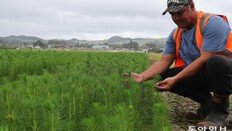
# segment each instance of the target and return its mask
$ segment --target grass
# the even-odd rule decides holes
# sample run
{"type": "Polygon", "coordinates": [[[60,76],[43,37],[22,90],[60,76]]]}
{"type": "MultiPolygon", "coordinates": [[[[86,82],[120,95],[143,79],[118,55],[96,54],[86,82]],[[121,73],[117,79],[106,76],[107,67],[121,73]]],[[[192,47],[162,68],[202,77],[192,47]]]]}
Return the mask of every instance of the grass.
{"type": "Polygon", "coordinates": [[[155,53],[148,53],[148,59],[150,64],[151,64],[161,59],[161,54],[155,53]]]}
{"type": "MultiPolygon", "coordinates": [[[[149,67],[149,63],[147,58],[147,54],[135,53],[117,53],[101,52],[49,51],[0,51],[0,74],[4,72],[0,77],[0,129],[5,130],[85,130],[103,131],[112,130],[122,131],[147,130],[155,130],[157,131],[170,130],[170,125],[167,118],[165,106],[159,94],[153,90],[153,85],[156,80],[145,82],[142,84],[137,84],[131,79],[126,79],[122,77],[122,72],[141,72],[149,67]]],[[[159,56],[154,54],[154,58],[159,56]]]]}

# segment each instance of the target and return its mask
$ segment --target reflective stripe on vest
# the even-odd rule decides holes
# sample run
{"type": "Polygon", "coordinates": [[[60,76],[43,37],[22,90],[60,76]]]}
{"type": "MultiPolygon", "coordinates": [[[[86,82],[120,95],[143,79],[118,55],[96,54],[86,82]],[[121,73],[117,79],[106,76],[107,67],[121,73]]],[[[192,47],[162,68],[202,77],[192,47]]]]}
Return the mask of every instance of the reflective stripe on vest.
{"type": "MultiPolygon", "coordinates": [[[[227,17],[223,15],[219,15],[215,14],[205,13],[201,11],[200,11],[196,13],[198,13],[198,15],[196,27],[195,36],[196,44],[199,50],[200,50],[202,46],[203,36],[203,30],[207,23],[209,19],[212,15],[216,15],[221,17],[221,18],[227,22],[229,22],[228,21],[227,17]]],[[[174,67],[184,67],[185,65],[183,60],[181,59],[180,54],[180,50],[181,40],[183,31],[184,30],[180,28],[176,28],[173,34],[173,38],[175,42],[176,46],[176,58],[174,67]]],[[[230,33],[227,39],[226,48],[227,50],[232,51],[232,33],[230,33]]]]}

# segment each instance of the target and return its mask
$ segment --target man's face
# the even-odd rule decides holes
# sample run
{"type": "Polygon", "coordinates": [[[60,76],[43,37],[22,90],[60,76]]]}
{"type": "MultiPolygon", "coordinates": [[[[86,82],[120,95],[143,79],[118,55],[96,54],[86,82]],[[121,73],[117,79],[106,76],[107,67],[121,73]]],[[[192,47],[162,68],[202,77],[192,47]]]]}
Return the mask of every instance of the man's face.
{"type": "Polygon", "coordinates": [[[171,13],[170,11],[170,14],[172,18],[172,19],[176,25],[180,28],[189,30],[190,29],[194,26],[193,23],[193,17],[192,13],[193,13],[190,7],[188,6],[184,6],[181,10],[175,13],[171,13]]]}

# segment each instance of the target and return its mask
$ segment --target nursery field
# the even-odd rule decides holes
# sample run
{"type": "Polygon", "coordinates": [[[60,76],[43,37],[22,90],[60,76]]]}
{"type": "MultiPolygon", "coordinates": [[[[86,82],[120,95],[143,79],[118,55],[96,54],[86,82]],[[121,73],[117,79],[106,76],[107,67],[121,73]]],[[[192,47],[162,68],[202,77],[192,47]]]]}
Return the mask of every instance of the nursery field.
{"type": "Polygon", "coordinates": [[[144,83],[138,84],[128,77],[121,75],[124,73],[137,72],[141,72],[149,67],[149,63],[147,54],[139,53],[123,53],[101,52],[58,51],[0,50],[0,131],[20,131],[24,130],[41,131],[116,131],[170,131],[171,127],[168,119],[166,106],[159,93],[155,92],[153,86],[158,77],[144,83]]]}

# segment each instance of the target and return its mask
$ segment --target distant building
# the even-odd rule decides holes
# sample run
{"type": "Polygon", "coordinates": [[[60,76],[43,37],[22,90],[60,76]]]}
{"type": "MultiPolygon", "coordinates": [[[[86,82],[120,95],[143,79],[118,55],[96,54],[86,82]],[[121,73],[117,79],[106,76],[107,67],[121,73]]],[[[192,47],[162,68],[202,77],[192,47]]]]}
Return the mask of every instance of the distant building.
{"type": "Polygon", "coordinates": [[[111,48],[107,45],[95,45],[91,48],[93,49],[100,50],[109,50],[111,48]]]}

